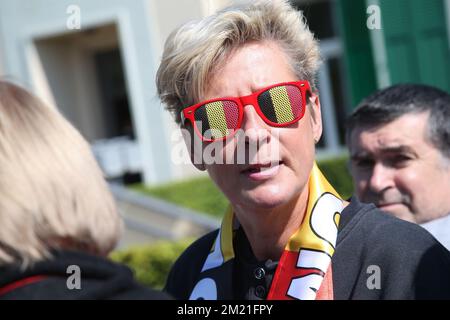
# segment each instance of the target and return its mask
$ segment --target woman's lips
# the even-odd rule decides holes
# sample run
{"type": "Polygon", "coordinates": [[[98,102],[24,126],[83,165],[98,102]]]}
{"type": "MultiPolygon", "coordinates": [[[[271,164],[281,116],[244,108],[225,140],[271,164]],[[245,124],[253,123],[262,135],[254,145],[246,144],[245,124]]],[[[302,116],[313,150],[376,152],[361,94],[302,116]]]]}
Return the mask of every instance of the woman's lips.
{"type": "Polygon", "coordinates": [[[259,164],[253,165],[246,169],[240,173],[252,180],[257,181],[266,180],[271,178],[277,175],[280,169],[283,164],[283,162],[274,162],[276,163],[268,164],[259,164]]]}

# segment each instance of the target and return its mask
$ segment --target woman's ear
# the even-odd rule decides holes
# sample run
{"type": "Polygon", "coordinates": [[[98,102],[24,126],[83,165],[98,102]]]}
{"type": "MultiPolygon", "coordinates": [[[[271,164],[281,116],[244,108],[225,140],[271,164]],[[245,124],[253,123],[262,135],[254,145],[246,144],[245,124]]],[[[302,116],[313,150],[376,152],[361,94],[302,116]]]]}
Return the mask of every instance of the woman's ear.
{"type": "Polygon", "coordinates": [[[311,124],[313,132],[313,136],[315,143],[318,143],[321,137],[322,133],[322,127],[321,108],[319,96],[313,93],[308,97],[308,105],[310,106],[311,120],[311,124]]]}

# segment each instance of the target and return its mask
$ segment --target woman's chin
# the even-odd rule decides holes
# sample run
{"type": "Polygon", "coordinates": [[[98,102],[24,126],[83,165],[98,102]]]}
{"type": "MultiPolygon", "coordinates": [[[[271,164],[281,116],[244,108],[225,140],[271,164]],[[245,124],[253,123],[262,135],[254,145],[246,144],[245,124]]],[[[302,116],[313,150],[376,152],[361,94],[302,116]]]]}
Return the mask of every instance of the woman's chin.
{"type": "Polygon", "coordinates": [[[269,186],[265,188],[259,188],[256,190],[247,191],[243,196],[242,202],[244,206],[249,206],[257,208],[265,209],[269,209],[274,208],[289,202],[290,198],[286,193],[281,190],[279,186],[269,186]]]}

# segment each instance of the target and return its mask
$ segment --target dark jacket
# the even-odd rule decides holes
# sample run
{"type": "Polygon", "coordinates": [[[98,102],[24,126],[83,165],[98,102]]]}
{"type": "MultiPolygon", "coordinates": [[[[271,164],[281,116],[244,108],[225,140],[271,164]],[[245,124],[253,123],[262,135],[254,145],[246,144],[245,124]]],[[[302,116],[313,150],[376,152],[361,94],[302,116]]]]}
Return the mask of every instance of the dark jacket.
{"type": "MultiPolygon", "coordinates": [[[[373,205],[360,203],[356,198],[352,198],[350,204],[342,211],[339,227],[335,254],[332,259],[334,299],[450,299],[450,253],[425,230],[419,226],[397,219],[382,212],[373,205]],[[380,278],[379,284],[372,281],[370,277],[379,271],[380,278]]],[[[181,299],[188,299],[191,292],[198,279],[200,271],[216,237],[217,230],[199,239],[186,250],[173,266],[167,281],[165,290],[175,297],[181,299]]],[[[242,270],[243,263],[235,263],[232,282],[234,288],[240,288],[246,279],[252,277],[252,269],[242,270]]],[[[248,285],[237,294],[235,289],[235,298],[253,296],[247,294],[253,281],[247,281],[248,285]]],[[[270,287],[270,281],[266,287],[266,292],[270,287]]],[[[260,280],[259,287],[265,285],[260,280]]],[[[266,274],[271,271],[266,268],[266,274]]],[[[260,267],[265,265],[260,262],[260,267]]]]}
{"type": "Polygon", "coordinates": [[[169,299],[168,295],[142,286],[136,283],[130,269],[125,266],[117,264],[103,258],[78,252],[60,251],[53,253],[53,258],[36,263],[31,267],[23,271],[17,265],[11,265],[0,268],[0,299],[115,299],[169,299]],[[74,278],[79,270],[79,282],[74,278]],[[80,284],[80,290],[75,287],[80,284]]]}

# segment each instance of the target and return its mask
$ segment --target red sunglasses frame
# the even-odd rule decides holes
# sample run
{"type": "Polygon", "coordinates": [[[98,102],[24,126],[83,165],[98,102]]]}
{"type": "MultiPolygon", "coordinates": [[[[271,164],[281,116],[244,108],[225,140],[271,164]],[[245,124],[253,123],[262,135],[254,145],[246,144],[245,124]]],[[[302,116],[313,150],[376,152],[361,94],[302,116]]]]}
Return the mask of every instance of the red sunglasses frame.
{"type": "Polygon", "coordinates": [[[309,82],[305,79],[300,81],[278,83],[261,89],[249,95],[240,97],[231,97],[217,98],[204,101],[188,107],[181,111],[181,118],[183,125],[188,118],[195,129],[194,130],[203,141],[208,142],[221,141],[232,137],[241,126],[243,120],[244,106],[248,105],[252,105],[258,114],[263,120],[266,123],[271,126],[278,127],[286,127],[302,119],[304,115],[306,107],[306,93],[311,91],[309,82]],[[197,127],[195,119],[195,111],[206,104],[218,101],[232,101],[239,107],[239,114],[237,126],[231,134],[218,139],[206,139],[197,127]],[[293,120],[289,122],[281,124],[270,121],[263,113],[260,108],[258,101],[259,95],[275,87],[283,86],[286,85],[291,85],[296,86],[300,90],[302,98],[302,107],[301,114],[293,120]]]}

